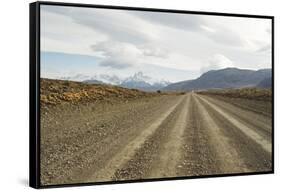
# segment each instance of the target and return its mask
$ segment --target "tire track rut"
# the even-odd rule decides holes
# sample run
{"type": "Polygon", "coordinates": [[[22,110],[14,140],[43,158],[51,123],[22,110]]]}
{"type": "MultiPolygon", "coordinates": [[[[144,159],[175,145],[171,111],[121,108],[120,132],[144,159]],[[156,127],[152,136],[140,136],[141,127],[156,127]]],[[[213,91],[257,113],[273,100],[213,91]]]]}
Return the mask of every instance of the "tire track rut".
{"type": "MultiPolygon", "coordinates": [[[[149,126],[146,124],[152,122],[168,109],[176,104],[181,98],[180,96],[169,97],[163,97],[139,101],[133,104],[124,105],[121,111],[118,115],[114,115],[107,113],[101,117],[97,117],[98,113],[96,112],[89,112],[88,107],[80,107],[80,114],[75,114],[71,117],[66,116],[67,124],[73,119],[78,122],[73,123],[77,128],[66,125],[58,126],[57,130],[61,133],[65,131],[69,133],[64,139],[61,137],[60,142],[54,143],[50,143],[53,141],[41,139],[41,146],[42,150],[41,155],[41,180],[42,184],[78,183],[85,180],[90,175],[94,173],[104,166],[106,162],[119,152],[122,147],[132,141],[144,130],[149,126]],[[164,100],[165,104],[162,103],[164,100]]],[[[110,111],[116,112],[116,106],[109,110],[110,111]]],[[[55,122],[52,118],[51,122],[55,122]]]]}
{"type": "Polygon", "coordinates": [[[184,147],[186,151],[183,156],[182,169],[182,175],[208,175],[228,173],[232,173],[247,172],[249,171],[246,165],[243,160],[238,153],[235,147],[234,147],[229,143],[229,139],[223,134],[219,126],[210,115],[206,108],[201,103],[196,96],[192,95],[191,112],[189,118],[189,125],[186,131],[186,142],[184,147]]]}
{"type": "MultiPolygon", "coordinates": [[[[239,129],[242,127],[246,127],[236,122],[233,122],[233,118],[230,120],[226,119],[222,114],[215,109],[209,104],[208,104],[200,98],[198,99],[208,112],[211,118],[216,122],[222,133],[222,136],[226,137],[230,146],[234,148],[239,156],[239,160],[243,161],[245,165],[249,172],[268,171],[272,171],[272,160],[270,147],[268,152],[265,148],[260,145],[264,141],[258,141],[258,139],[254,139],[250,137],[251,133],[249,135],[247,128],[243,130],[239,129]]],[[[270,146],[272,142],[266,142],[270,146]]],[[[239,173],[244,170],[241,169],[239,173]]],[[[230,117],[232,116],[226,115],[230,117]]]]}
{"type": "Polygon", "coordinates": [[[255,131],[253,130],[249,127],[235,118],[230,114],[226,112],[222,109],[216,105],[203,98],[199,96],[200,100],[204,101],[207,104],[211,107],[225,119],[231,123],[238,128],[251,139],[261,146],[264,150],[270,153],[271,153],[272,147],[271,142],[264,138],[255,131]]]}
{"type": "Polygon", "coordinates": [[[183,100],[183,98],[181,98],[177,103],[169,109],[152,123],[152,124],[138,135],[134,140],[130,142],[118,153],[111,159],[110,159],[102,169],[96,172],[88,178],[87,177],[86,181],[103,181],[114,178],[114,176],[116,176],[119,174],[116,174],[117,170],[123,167],[123,165],[130,161],[133,156],[135,155],[137,150],[141,148],[148,138],[155,133],[162,124],[168,117],[174,113],[181,104],[183,100]]]}
{"type": "Polygon", "coordinates": [[[227,102],[212,98],[208,96],[199,96],[201,97],[212,103],[217,106],[225,112],[229,114],[237,120],[239,120],[248,126],[256,130],[262,135],[263,135],[267,138],[271,138],[271,129],[272,121],[271,117],[265,116],[249,110],[242,109],[227,102]]]}

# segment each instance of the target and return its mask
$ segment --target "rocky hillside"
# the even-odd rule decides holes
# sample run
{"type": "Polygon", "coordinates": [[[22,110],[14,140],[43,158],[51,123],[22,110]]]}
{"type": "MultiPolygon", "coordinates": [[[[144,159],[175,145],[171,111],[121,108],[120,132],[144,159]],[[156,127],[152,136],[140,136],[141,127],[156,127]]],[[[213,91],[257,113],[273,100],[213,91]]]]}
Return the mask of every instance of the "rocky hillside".
{"type": "Polygon", "coordinates": [[[241,69],[235,68],[225,68],[227,69],[216,70],[212,70],[207,72],[203,74],[198,78],[193,80],[183,81],[176,83],[171,84],[163,88],[163,90],[168,91],[181,91],[196,90],[217,89],[232,88],[253,87],[259,85],[257,84],[266,78],[271,77],[271,69],[264,69],[256,71],[252,70],[241,69]]]}
{"type": "Polygon", "coordinates": [[[269,77],[264,79],[260,82],[259,83],[257,86],[257,87],[262,88],[272,88],[272,79],[273,78],[269,77]]]}
{"type": "Polygon", "coordinates": [[[160,95],[157,93],[151,93],[133,89],[128,89],[120,87],[110,85],[98,84],[88,84],[80,82],[67,81],[61,80],[41,79],[40,88],[41,97],[40,95],[41,105],[53,105],[65,103],[72,103],[96,101],[105,100],[105,101],[114,99],[123,100],[135,99],[136,98],[153,96],[160,95]]]}

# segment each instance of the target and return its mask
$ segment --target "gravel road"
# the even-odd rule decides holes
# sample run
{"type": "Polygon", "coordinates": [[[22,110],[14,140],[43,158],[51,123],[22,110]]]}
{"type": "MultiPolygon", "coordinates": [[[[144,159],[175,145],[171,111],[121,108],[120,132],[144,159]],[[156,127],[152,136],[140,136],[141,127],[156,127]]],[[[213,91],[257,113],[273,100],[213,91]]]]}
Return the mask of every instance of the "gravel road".
{"type": "Polygon", "coordinates": [[[126,102],[102,104],[92,103],[79,106],[63,105],[42,109],[41,120],[41,181],[42,185],[63,184],[124,180],[157,178],[183,176],[210,175],[215,174],[272,171],[272,141],[271,137],[272,125],[271,110],[260,110],[247,109],[245,102],[252,100],[243,100],[243,106],[239,106],[239,102],[231,103],[225,98],[221,99],[211,96],[189,93],[184,95],[166,95],[154,97],[142,98],[126,102]]]}

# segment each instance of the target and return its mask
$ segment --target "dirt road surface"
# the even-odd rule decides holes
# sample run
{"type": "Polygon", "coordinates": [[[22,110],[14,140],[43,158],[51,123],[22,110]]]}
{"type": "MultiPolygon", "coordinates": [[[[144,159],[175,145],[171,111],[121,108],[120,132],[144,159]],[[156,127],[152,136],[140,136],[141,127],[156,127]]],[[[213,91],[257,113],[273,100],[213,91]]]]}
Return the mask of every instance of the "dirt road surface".
{"type": "Polygon", "coordinates": [[[268,171],[272,171],[272,141],[271,137],[272,129],[272,123],[271,114],[266,114],[267,110],[262,111],[250,109],[245,109],[245,102],[240,106],[229,102],[225,99],[219,99],[211,96],[189,93],[184,95],[169,95],[136,100],[126,103],[102,105],[92,104],[77,106],[60,106],[44,110],[41,116],[42,127],[41,132],[41,181],[43,185],[93,182],[171,177],[221,174],[268,171]]]}

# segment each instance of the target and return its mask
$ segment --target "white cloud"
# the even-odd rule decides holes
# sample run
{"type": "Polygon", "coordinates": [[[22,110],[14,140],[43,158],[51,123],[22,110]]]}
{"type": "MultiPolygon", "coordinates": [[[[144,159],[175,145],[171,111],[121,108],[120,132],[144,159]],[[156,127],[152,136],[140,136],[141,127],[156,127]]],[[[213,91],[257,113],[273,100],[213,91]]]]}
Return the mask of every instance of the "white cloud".
{"type": "Polygon", "coordinates": [[[143,55],[148,56],[152,56],[156,57],[167,58],[169,53],[167,48],[164,47],[160,47],[149,44],[145,44],[147,45],[140,46],[140,48],[143,53],[143,55]]]}
{"type": "Polygon", "coordinates": [[[225,56],[221,54],[216,54],[214,55],[210,58],[208,59],[207,64],[207,65],[202,67],[201,69],[201,73],[204,73],[210,70],[216,70],[225,68],[234,67],[234,65],[232,61],[228,58],[225,56]]]}
{"type": "Polygon", "coordinates": [[[41,51],[48,51],[68,53],[76,54],[89,55],[94,55],[89,45],[108,39],[105,35],[94,30],[89,29],[88,27],[82,26],[78,24],[73,22],[71,18],[67,15],[58,14],[57,12],[50,12],[43,9],[41,12],[41,51]]]}
{"type": "Polygon", "coordinates": [[[91,46],[91,47],[94,52],[101,53],[103,57],[102,61],[98,63],[102,66],[111,67],[116,69],[120,69],[132,66],[140,59],[138,59],[142,54],[142,52],[132,44],[113,41],[105,41],[91,46]]]}
{"type": "Polygon", "coordinates": [[[267,44],[263,46],[256,51],[258,52],[271,52],[271,45],[267,44]]]}
{"type": "Polygon", "coordinates": [[[205,25],[200,25],[201,29],[206,30],[204,31],[214,33],[217,31],[213,28],[211,28],[205,25]]]}
{"type": "Polygon", "coordinates": [[[254,69],[270,67],[271,63],[270,51],[271,47],[271,21],[267,19],[260,19],[233,17],[181,14],[117,10],[70,7],[46,6],[42,6],[41,17],[41,50],[75,54],[98,56],[101,58],[100,66],[111,67],[120,71],[125,68],[132,67],[142,68],[142,64],[150,64],[175,69],[190,70],[198,72],[204,70],[227,67],[249,68],[254,69]]]}

